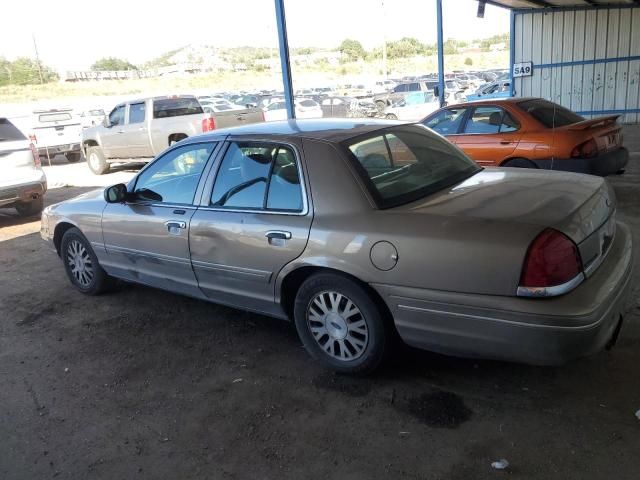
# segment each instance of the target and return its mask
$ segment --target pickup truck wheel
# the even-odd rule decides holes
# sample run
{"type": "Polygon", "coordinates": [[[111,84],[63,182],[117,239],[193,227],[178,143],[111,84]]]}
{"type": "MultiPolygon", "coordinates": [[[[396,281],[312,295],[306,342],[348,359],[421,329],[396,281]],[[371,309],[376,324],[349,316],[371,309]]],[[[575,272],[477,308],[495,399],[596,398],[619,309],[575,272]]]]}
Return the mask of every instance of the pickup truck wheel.
{"type": "Polygon", "coordinates": [[[67,275],[71,283],[81,292],[88,295],[96,295],[107,291],[114,283],[114,279],[107,274],[99,264],[98,260],[89,242],[84,236],[79,229],[73,227],[66,231],[62,239],[60,253],[67,275]]]}
{"type": "Polygon", "coordinates": [[[379,100],[375,102],[379,112],[383,112],[386,107],[387,107],[387,103],[386,102],[382,100],[379,100]]]}
{"type": "Polygon", "coordinates": [[[297,293],[294,306],[294,318],[297,331],[307,351],[326,366],[341,373],[358,374],[370,373],[378,367],[389,349],[389,336],[383,315],[370,295],[360,284],[346,277],[330,273],[320,273],[310,277],[302,284],[297,293]]]}
{"type": "Polygon", "coordinates": [[[21,202],[15,205],[15,209],[19,215],[25,217],[32,216],[38,214],[43,210],[44,206],[43,197],[41,196],[36,199],[29,202],[21,202]]]}
{"type": "Polygon", "coordinates": [[[93,173],[97,175],[101,175],[107,173],[110,167],[100,147],[90,147],[87,151],[87,162],[90,169],[93,173]]]}
{"type": "Polygon", "coordinates": [[[392,120],[396,120],[399,118],[394,114],[388,114],[384,117],[387,119],[392,120]]]}
{"type": "Polygon", "coordinates": [[[81,153],[79,152],[70,152],[65,154],[66,160],[70,163],[74,163],[78,162],[81,158],[81,153]]]}

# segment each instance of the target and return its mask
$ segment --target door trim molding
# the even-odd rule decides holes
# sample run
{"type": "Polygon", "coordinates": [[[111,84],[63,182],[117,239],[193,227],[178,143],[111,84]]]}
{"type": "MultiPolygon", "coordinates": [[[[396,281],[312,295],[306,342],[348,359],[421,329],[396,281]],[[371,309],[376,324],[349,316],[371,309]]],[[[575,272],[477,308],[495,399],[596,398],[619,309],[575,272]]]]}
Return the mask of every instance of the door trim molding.
{"type": "Polygon", "coordinates": [[[218,272],[223,272],[228,274],[231,276],[243,279],[250,277],[255,280],[258,279],[268,283],[273,275],[273,272],[247,268],[213,263],[201,261],[193,260],[191,262],[194,268],[199,268],[207,270],[212,270],[218,272]]]}
{"type": "Polygon", "coordinates": [[[107,244],[105,244],[104,247],[108,253],[119,253],[125,255],[131,255],[142,258],[146,258],[187,265],[191,265],[191,260],[188,258],[177,257],[133,249],[107,244]]]}

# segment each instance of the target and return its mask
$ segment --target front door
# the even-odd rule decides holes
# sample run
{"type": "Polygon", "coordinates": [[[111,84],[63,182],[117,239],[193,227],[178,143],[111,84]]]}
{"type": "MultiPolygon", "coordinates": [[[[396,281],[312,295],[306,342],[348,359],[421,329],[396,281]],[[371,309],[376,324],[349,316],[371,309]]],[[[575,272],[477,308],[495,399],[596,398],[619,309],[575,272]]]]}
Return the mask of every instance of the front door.
{"type": "Polygon", "coordinates": [[[214,149],[214,143],[197,143],[174,148],[157,159],[139,174],[130,190],[135,196],[132,202],[117,204],[108,204],[103,213],[102,224],[103,235],[107,256],[101,263],[107,272],[119,277],[188,295],[202,297],[190,262],[189,249],[189,227],[195,211],[194,200],[203,170],[214,149]]]}
{"type": "Polygon", "coordinates": [[[123,104],[115,107],[109,115],[109,127],[100,130],[101,143],[101,147],[104,153],[107,158],[120,158],[125,145],[122,141],[123,129],[125,122],[125,116],[126,106],[123,104]]]}
{"type": "Polygon", "coordinates": [[[477,106],[467,118],[461,134],[456,136],[455,143],[470,157],[482,166],[498,166],[513,153],[517,146],[521,136],[520,127],[516,120],[503,109],[497,106],[477,106]]]}
{"type": "Polygon", "coordinates": [[[303,252],[307,243],[312,216],[307,200],[298,151],[295,146],[268,142],[243,142],[229,142],[215,177],[208,180],[201,205],[191,219],[190,242],[192,264],[200,287],[206,296],[217,302],[248,309],[278,313],[274,300],[275,280],[279,271],[303,252]]]}

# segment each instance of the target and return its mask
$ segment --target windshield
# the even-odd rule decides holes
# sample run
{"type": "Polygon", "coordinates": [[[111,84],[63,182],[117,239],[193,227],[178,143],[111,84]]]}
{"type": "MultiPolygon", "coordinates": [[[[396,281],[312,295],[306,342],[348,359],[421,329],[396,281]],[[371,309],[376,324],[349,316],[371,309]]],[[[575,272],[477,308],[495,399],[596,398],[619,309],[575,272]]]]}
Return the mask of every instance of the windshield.
{"type": "Polygon", "coordinates": [[[479,166],[446,140],[419,126],[407,125],[408,126],[393,127],[375,135],[345,142],[350,154],[376,202],[380,208],[388,208],[413,201],[466,179],[480,170],[479,166]]]}
{"type": "Polygon", "coordinates": [[[561,127],[584,121],[583,117],[559,105],[549,101],[541,99],[522,101],[518,103],[518,107],[528,113],[541,123],[548,128],[561,127]]]}

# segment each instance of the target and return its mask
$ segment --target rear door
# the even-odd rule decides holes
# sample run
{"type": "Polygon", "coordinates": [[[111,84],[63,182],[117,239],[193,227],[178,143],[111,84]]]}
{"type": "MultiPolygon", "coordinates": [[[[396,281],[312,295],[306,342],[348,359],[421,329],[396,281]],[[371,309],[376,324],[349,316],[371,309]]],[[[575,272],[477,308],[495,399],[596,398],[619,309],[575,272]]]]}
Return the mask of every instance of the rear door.
{"type": "Polygon", "coordinates": [[[203,142],[174,148],[167,151],[141,172],[129,188],[131,192],[138,192],[139,198],[132,203],[107,204],[103,213],[102,223],[103,237],[107,254],[101,263],[107,271],[119,277],[192,296],[201,296],[191,264],[189,252],[189,230],[191,220],[196,208],[194,201],[199,187],[202,174],[217,144],[210,142],[203,142]],[[146,191],[152,191],[161,197],[156,200],[145,200],[141,195],[146,191]]]}
{"type": "Polygon", "coordinates": [[[125,124],[119,127],[123,133],[119,134],[120,143],[124,149],[126,146],[127,156],[134,158],[151,158],[153,155],[149,138],[149,133],[147,129],[147,109],[146,102],[142,101],[133,103],[127,105],[126,118],[125,124]]]}
{"type": "Polygon", "coordinates": [[[200,287],[206,296],[217,302],[254,310],[278,312],[274,302],[275,280],[279,271],[302,253],[307,243],[312,217],[302,173],[299,145],[266,141],[230,141],[218,167],[216,175],[207,180],[200,206],[191,220],[190,243],[192,264],[200,287]]]}
{"type": "Polygon", "coordinates": [[[107,158],[120,158],[126,145],[123,138],[124,131],[123,129],[125,122],[126,105],[122,104],[115,107],[109,115],[109,127],[107,128],[101,129],[100,134],[103,152],[107,158]]]}
{"type": "Polygon", "coordinates": [[[484,166],[498,166],[513,153],[519,142],[521,135],[520,126],[513,116],[501,107],[492,105],[474,106],[470,114],[465,117],[464,124],[460,134],[456,135],[455,142],[461,149],[475,161],[484,166]]]}

